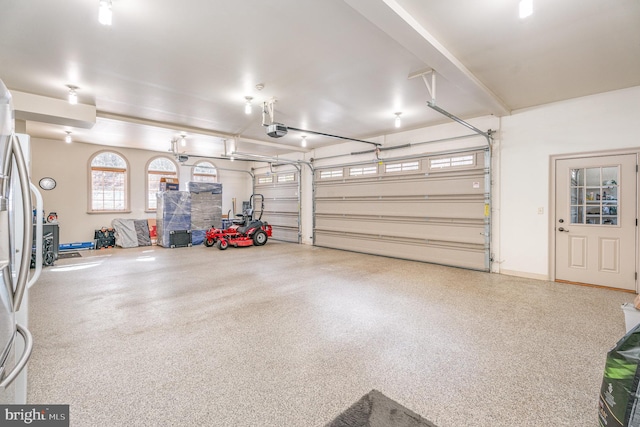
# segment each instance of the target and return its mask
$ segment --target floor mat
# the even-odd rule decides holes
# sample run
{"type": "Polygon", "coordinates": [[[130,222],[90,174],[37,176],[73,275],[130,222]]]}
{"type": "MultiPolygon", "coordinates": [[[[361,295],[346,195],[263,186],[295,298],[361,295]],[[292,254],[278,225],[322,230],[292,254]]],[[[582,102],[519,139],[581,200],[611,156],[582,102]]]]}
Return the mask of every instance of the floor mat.
{"type": "Polygon", "coordinates": [[[415,413],[389,398],[377,390],[373,390],[365,395],[332,421],[324,426],[326,427],[437,427],[437,426],[415,413]]]}
{"type": "Polygon", "coordinates": [[[64,259],[80,257],[82,256],[80,252],[74,251],[70,251],[72,252],[59,252],[58,257],[58,259],[64,259]]]}

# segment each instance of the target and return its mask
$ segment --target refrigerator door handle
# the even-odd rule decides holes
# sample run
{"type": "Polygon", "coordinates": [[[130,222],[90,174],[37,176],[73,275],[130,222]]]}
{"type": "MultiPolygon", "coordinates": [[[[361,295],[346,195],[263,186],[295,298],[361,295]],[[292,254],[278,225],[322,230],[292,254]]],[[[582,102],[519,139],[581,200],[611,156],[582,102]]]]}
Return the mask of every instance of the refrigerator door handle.
{"type": "Polygon", "coordinates": [[[0,197],[8,197],[9,191],[9,181],[10,179],[9,175],[11,162],[11,149],[12,143],[9,136],[5,145],[2,154],[1,152],[3,162],[0,166],[2,168],[0,172],[0,197]]]}
{"type": "Polygon", "coordinates": [[[22,196],[23,210],[23,238],[21,252],[21,262],[16,281],[13,302],[15,313],[19,310],[26,287],[29,273],[32,248],[32,210],[28,171],[24,156],[18,139],[16,135],[12,133],[12,150],[16,163],[22,196]]]}
{"type": "Polygon", "coordinates": [[[22,355],[11,371],[4,378],[0,384],[0,388],[4,389],[8,387],[12,383],[25,367],[31,355],[33,346],[33,339],[31,334],[29,330],[25,328],[18,324],[16,324],[16,331],[23,337],[24,341],[24,350],[22,355]]]}
{"type": "Polygon", "coordinates": [[[29,185],[36,199],[36,227],[35,246],[36,250],[35,263],[35,270],[33,275],[28,282],[27,287],[31,288],[41,275],[43,260],[42,262],[43,250],[43,222],[42,213],[44,208],[42,195],[35,185],[30,182],[29,185]]]}

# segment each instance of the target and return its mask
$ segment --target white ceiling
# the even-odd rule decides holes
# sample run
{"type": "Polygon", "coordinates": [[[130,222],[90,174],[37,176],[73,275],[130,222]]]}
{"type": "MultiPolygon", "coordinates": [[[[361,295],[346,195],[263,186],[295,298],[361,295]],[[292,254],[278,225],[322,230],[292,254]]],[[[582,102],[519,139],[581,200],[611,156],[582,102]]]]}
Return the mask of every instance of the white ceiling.
{"type": "MultiPolygon", "coordinates": [[[[96,126],[87,130],[43,123],[27,122],[27,129],[33,136],[62,140],[65,130],[72,130],[75,141],[167,151],[171,140],[183,130],[188,134],[186,151],[191,154],[217,156],[223,151],[222,139],[239,137],[238,151],[274,156],[300,149],[300,132],[290,131],[286,138],[268,138],[262,125],[260,103],[275,97],[275,120],[288,126],[359,139],[394,132],[394,112],[402,112],[403,129],[422,127],[448,120],[425,105],[431,98],[421,78],[407,79],[411,73],[429,68],[436,70],[437,105],[464,119],[489,114],[504,115],[513,110],[616,89],[640,85],[640,2],[636,0],[534,0],[534,15],[522,21],[518,17],[518,0],[293,0],[113,0],[113,26],[105,27],[97,22],[98,0],[66,0],[62,2],[30,0],[4,0],[0,16],[0,77],[11,90],[65,100],[67,83],[79,86],[79,102],[97,106],[96,126]],[[243,113],[245,95],[255,97],[252,116],[243,113]]],[[[342,141],[310,134],[307,139],[311,148],[342,141]]]]}

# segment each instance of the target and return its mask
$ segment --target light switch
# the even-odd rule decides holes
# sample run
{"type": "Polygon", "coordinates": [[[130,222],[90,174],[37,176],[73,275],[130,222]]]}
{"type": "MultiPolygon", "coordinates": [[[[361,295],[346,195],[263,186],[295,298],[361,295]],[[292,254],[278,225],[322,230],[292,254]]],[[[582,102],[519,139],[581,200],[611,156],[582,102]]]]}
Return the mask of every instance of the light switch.
{"type": "Polygon", "coordinates": [[[538,214],[540,215],[544,214],[544,209],[543,207],[539,207],[538,210],[538,214]]]}

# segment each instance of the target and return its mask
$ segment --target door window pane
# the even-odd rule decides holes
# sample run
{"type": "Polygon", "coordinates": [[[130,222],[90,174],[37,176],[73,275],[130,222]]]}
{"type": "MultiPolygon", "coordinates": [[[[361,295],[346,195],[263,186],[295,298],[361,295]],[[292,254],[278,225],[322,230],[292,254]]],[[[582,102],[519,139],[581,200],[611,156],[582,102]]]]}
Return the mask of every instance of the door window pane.
{"type": "Polygon", "coordinates": [[[600,172],[601,168],[587,168],[586,171],[586,182],[587,186],[596,186],[600,185],[600,172]]]}
{"type": "Polygon", "coordinates": [[[572,169],[570,173],[571,177],[570,199],[571,224],[606,225],[618,225],[618,204],[619,166],[602,167],[579,169],[572,169]]]}

